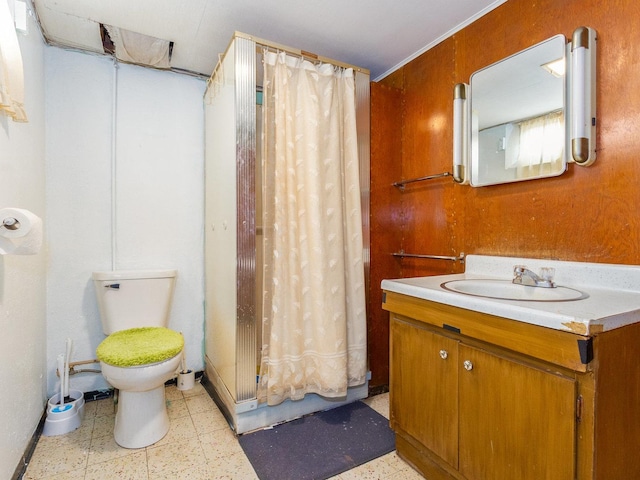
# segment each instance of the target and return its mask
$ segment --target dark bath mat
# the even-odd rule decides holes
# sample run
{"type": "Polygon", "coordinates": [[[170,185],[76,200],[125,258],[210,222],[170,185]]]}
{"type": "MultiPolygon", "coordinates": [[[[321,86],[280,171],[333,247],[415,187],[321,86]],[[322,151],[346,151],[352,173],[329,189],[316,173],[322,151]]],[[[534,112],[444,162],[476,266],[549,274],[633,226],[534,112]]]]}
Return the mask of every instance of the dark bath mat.
{"type": "Polygon", "coordinates": [[[389,427],[387,419],[362,402],[358,401],[341,407],[310,415],[267,429],[241,435],[238,440],[260,480],[322,480],[341,473],[390,452],[395,449],[395,434],[389,427]]]}

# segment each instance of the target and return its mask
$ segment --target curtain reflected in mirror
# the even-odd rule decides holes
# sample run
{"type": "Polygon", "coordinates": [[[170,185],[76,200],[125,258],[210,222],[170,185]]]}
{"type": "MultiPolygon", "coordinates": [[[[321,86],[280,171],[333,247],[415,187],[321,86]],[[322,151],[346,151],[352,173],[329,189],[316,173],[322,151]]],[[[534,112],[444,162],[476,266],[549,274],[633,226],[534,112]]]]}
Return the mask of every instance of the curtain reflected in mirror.
{"type": "MultiPolygon", "coordinates": [[[[548,175],[562,167],[562,163],[564,154],[565,134],[564,115],[562,111],[557,111],[546,115],[519,122],[514,130],[519,131],[519,145],[517,158],[514,154],[511,158],[507,154],[505,168],[517,168],[519,177],[523,178],[540,175],[548,175]]],[[[511,152],[508,147],[507,153],[511,152]]]]}

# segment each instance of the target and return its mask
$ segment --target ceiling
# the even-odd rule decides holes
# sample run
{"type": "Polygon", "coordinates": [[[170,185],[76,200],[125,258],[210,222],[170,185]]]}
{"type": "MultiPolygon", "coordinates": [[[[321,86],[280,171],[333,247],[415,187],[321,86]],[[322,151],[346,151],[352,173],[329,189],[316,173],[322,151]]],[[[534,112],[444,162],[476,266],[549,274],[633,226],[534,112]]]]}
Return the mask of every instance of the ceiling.
{"type": "Polygon", "coordinates": [[[215,67],[219,54],[224,53],[234,32],[238,31],[270,41],[368,69],[372,80],[379,80],[473,21],[508,0],[216,0],[32,0],[44,34],[50,43],[103,54],[100,24],[110,25],[173,42],[171,68],[209,76],[215,67]]]}

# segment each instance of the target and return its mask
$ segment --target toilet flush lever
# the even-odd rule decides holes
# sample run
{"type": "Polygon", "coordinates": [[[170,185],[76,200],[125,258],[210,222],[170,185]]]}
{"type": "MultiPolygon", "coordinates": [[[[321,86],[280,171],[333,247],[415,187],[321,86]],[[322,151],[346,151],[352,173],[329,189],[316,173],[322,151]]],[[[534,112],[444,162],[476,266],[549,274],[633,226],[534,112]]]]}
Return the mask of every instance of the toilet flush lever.
{"type": "Polygon", "coordinates": [[[115,284],[110,284],[104,285],[105,288],[118,289],[120,288],[120,284],[118,283],[113,283],[115,284]]]}

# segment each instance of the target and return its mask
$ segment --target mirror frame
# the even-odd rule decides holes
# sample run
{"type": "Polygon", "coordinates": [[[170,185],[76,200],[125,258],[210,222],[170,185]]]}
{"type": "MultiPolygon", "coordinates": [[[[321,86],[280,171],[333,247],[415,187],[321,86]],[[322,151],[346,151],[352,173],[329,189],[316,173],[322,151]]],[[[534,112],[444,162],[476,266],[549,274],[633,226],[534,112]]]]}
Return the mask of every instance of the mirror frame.
{"type": "MultiPolygon", "coordinates": [[[[574,31],[572,39],[565,49],[570,46],[570,57],[565,53],[566,73],[565,78],[564,111],[566,136],[564,157],[567,163],[573,162],[577,165],[584,166],[592,165],[596,157],[596,47],[597,35],[594,29],[587,27],[580,27],[574,31]]],[[[471,112],[470,89],[468,84],[460,83],[454,86],[453,117],[453,177],[455,182],[463,185],[471,183],[472,186],[485,186],[561,175],[566,170],[566,166],[560,172],[553,175],[533,176],[524,178],[474,185],[471,181],[471,139],[472,131],[470,123],[471,112]]],[[[553,39],[562,35],[557,35],[506,58],[512,57],[553,39]]]]}

